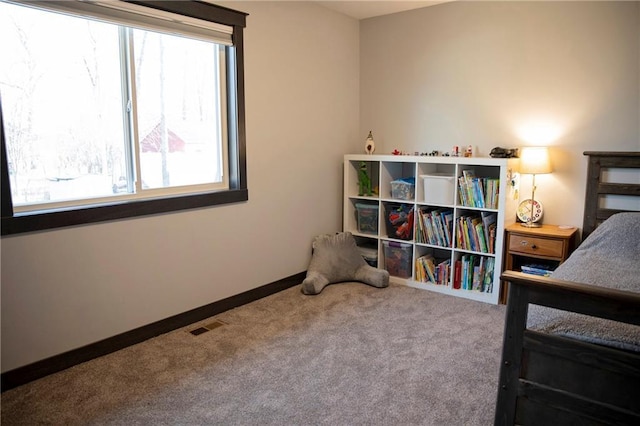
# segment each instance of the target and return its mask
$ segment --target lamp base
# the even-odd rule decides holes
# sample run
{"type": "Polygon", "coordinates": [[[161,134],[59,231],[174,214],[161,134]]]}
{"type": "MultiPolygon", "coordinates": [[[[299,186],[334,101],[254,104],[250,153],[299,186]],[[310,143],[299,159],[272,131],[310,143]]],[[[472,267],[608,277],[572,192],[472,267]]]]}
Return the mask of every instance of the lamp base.
{"type": "Polygon", "coordinates": [[[523,222],[522,221],[521,226],[529,228],[537,228],[541,227],[541,225],[537,223],[531,222],[523,222]]]}

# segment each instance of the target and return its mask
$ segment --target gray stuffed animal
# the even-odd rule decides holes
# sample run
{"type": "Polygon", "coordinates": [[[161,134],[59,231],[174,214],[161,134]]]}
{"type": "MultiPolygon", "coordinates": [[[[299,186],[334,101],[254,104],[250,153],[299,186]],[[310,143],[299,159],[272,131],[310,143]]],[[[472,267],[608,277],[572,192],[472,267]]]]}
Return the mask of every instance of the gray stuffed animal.
{"type": "Polygon", "coordinates": [[[343,282],[356,281],[380,288],[389,286],[389,275],[388,271],[369,266],[358,250],[355,239],[349,231],[332,235],[322,235],[315,238],[312,245],[313,249],[312,258],[305,278],[302,284],[302,293],[309,295],[319,294],[328,284],[343,282]]]}

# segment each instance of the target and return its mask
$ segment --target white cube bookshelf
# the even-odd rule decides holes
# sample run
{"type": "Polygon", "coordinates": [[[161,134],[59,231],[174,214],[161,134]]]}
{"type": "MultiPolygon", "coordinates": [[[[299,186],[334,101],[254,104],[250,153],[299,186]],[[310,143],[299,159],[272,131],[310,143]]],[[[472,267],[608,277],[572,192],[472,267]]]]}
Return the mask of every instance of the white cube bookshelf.
{"type": "MultiPolygon", "coordinates": [[[[368,155],[344,155],[344,195],[343,230],[351,232],[359,245],[376,248],[378,252],[378,267],[390,271],[392,281],[410,286],[494,304],[498,303],[500,292],[500,274],[502,270],[504,228],[515,221],[516,202],[513,198],[509,184],[510,175],[515,168],[517,160],[474,157],[368,155]],[[487,186],[495,186],[495,206],[485,205],[489,200],[484,192],[481,198],[476,188],[476,199],[480,206],[464,205],[465,197],[461,196],[460,178],[466,174],[472,174],[487,186]],[[429,240],[427,230],[417,222],[421,217],[436,210],[449,217],[449,242],[435,239],[429,240]],[[392,217],[404,218],[407,210],[413,210],[412,238],[398,237],[395,231],[389,236],[386,222],[389,211],[401,205],[405,209],[392,217]],[[392,198],[391,181],[411,177],[415,179],[414,197],[409,200],[392,198]],[[416,268],[418,258],[433,255],[434,266],[440,264],[437,282],[432,281],[424,268],[416,268]],[[374,192],[373,196],[359,195],[359,170],[364,162],[374,192]],[[463,266],[466,260],[469,289],[462,288],[462,268],[459,281],[455,277],[456,265],[463,266]],[[362,227],[358,226],[358,206],[366,205],[364,211],[362,227]],[[495,217],[495,225],[485,227],[482,218],[495,217]],[[371,226],[371,214],[377,210],[377,226],[371,226]],[[476,229],[474,241],[470,242],[469,226],[476,229]],[[495,236],[489,246],[489,227],[495,236]],[[473,279],[474,265],[477,279],[473,279]],[[385,247],[391,256],[387,259],[385,247]]],[[[435,218],[428,222],[434,226],[439,223],[435,218]]],[[[467,193],[467,199],[474,194],[467,193]]]]}

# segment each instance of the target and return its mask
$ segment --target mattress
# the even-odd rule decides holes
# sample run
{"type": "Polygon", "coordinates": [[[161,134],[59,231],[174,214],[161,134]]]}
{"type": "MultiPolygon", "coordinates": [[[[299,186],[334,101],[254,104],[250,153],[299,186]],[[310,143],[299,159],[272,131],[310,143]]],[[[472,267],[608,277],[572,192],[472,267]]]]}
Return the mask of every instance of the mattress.
{"type": "MultiPolygon", "coordinates": [[[[589,235],[572,255],[551,274],[552,278],[625,291],[640,293],[640,212],[614,214],[589,235]]],[[[640,327],[633,325],[535,305],[531,305],[528,313],[527,328],[538,331],[570,337],[593,343],[640,352],[640,327]]]]}

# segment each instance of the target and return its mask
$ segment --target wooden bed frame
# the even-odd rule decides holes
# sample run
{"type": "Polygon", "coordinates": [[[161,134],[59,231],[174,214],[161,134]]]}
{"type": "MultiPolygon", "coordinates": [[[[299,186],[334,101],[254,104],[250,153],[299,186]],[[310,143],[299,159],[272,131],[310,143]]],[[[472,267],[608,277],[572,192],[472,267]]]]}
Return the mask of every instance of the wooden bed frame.
{"type": "MultiPolygon", "coordinates": [[[[510,283],[495,421],[495,425],[561,425],[565,424],[596,425],[609,424],[640,425],[640,353],[616,349],[569,338],[537,332],[526,328],[528,308],[529,304],[536,304],[632,324],[640,326],[640,294],[524,274],[519,272],[505,271],[500,278],[510,283]]],[[[640,152],[589,152],[584,152],[589,158],[583,238],[590,234],[600,223],[619,210],[599,208],[599,197],[608,194],[637,196],[640,201],[640,184],[621,184],[601,182],[603,168],[640,168],[640,152]]]]}

